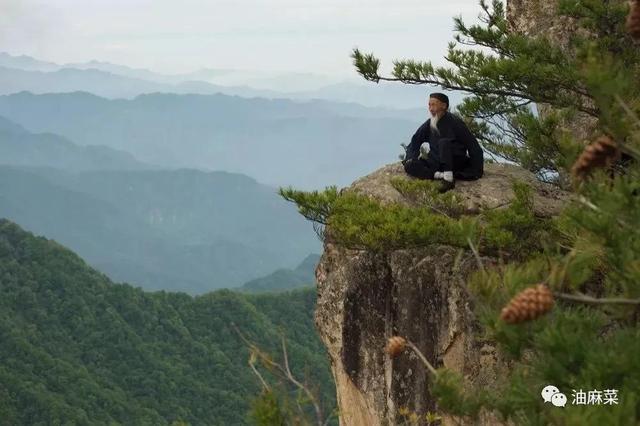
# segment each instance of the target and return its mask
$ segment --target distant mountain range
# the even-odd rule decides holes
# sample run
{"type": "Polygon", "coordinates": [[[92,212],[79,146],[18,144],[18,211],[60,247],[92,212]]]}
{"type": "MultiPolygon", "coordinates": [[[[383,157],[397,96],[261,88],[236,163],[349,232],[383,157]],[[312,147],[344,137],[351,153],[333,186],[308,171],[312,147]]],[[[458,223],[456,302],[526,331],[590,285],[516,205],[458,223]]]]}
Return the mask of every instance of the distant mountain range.
{"type": "MultiPolygon", "coordinates": [[[[185,94],[211,94],[220,93],[245,97],[282,98],[300,100],[319,99],[340,102],[351,102],[368,106],[406,109],[421,108],[426,105],[426,94],[434,88],[390,82],[370,83],[358,77],[354,69],[353,75],[346,79],[307,73],[285,72],[271,72],[227,69],[204,69],[189,73],[170,75],[98,61],[90,61],[85,63],[57,64],[40,60],[27,56],[14,56],[0,52],[0,94],[11,94],[26,90],[36,94],[84,91],[108,98],[132,98],[139,95],[159,92],[185,94]]],[[[459,102],[461,95],[453,92],[452,100],[454,104],[459,102]]]]}
{"type": "Polygon", "coordinates": [[[140,163],[129,155],[108,148],[80,147],[55,134],[33,134],[6,119],[0,119],[0,165],[0,198],[0,217],[6,217],[36,232],[57,240],[83,255],[92,265],[120,281],[127,281],[151,289],[170,289],[196,293],[224,287],[237,287],[250,280],[267,275],[280,268],[293,268],[309,253],[319,251],[320,244],[308,223],[296,212],[294,207],[278,196],[275,188],[263,185],[244,175],[224,172],[204,172],[193,170],[159,170],[140,163]]]}
{"type": "MultiPolygon", "coordinates": [[[[167,74],[155,72],[145,69],[135,68],[103,61],[93,60],[85,62],[60,64],[41,60],[25,55],[12,55],[5,52],[0,52],[0,66],[10,68],[32,71],[52,72],[66,68],[81,70],[97,70],[126,77],[160,83],[175,84],[191,81],[207,82],[224,86],[249,86],[255,89],[291,92],[313,90],[342,81],[335,77],[307,72],[275,71],[209,68],[205,68],[190,72],[175,74],[167,74]]],[[[359,82],[358,78],[354,78],[355,82],[359,82]]]]}
{"type": "Polygon", "coordinates": [[[79,145],[101,145],[131,153],[139,161],[167,168],[195,168],[205,170],[224,170],[249,175],[264,183],[280,186],[291,185],[303,188],[319,188],[333,184],[343,186],[383,164],[395,161],[402,142],[407,142],[425,118],[424,112],[387,110],[323,101],[296,102],[289,100],[250,99],[221,95],[189,95],[161,94],[141,95],[132,100],[110,100],[87,93],[52,94],[38,95],[24,92],[0,97],[0,115],[36,133],[47,132],[58,134],[79,145]]]}
{"type": "Polygon", "coordinates": [[[388,162],[396,161],[400,142],[406,142],[426,117],[426,88],[396,84],[374,84],[355,79],[343,81],[309,73],[266,73],[245,70],[205,69],[190,73],[169,75],[98,61],[61,65],[28,57],[0,54],[0,98],[0,215],[68,246],[116,280],[127,281],[151,289],[180,290],[195,294],[218,288],[243,286],[243,291],[276,291],[313,283],[313,256],[299,264],[303,257],[321,247],[309,224],[278,196],[276,186],[292,186],[303,189],[318,189],[330,185],[342,186],[388,162]]]}
{"type": "Polygon", "coordinates": [[[25,70],[5,67],[0,67],[0,94],[9,94],[26,91],[38,94],[49,93],[62,93],[80,91],[90,92],[99,96],[110,98],[132,98],[141,94],[156,93],[187,93],[210,94],[222,93],[248,97],[283,97],[283,95],[273,91],[256,89],[240,86],[223,86],[201,81],[185,81],[173,83],[165,83],[154,80],[145,80],[140,78],[127,76],[92,68],[87,69],[67,68],[62,68],[50,71],[25,70]]]}
{"type": "Polygon", "coordinates": [[[21,126],[0,116],[0,164],[35,167],[48,167],[61,169],[69,171],[98,170],[140,170],[153,168],[152,166],[139,162],[129,153],[112,149],[105,146],[97,146],[93,145],[79,146],[60,136],[50,133],[42,133],[36,134],[29,132],[21,126]]]}
{"type": "Polygon", "coordinates": [[[309,224],[289,205],[278,197],[273,189],[263,186],[244,176],[226,173],[207,173],[192,171],[118,171],[69,173],[48,169],[20,169],[0,165],[0,217],[8,218],[33,231],[56,240],[83,255],[90,264],[119,281],[126,281],[144,288],[183,291],[194,294],[226,287],[232,288],[285,266],[298,264],[305,253],[318,252],[320,245],[309,224]]]}
{"type": "Polygon", "coordinates": [[[239,290],[247,292],[257,293],[285,291],[302,287],[310,287],[315,286],[315,269],[320,259],[320,255],[312,254],[306,258],[294,269],[280,268],[269,275],[252,280],[244,284],[239,290]]]}

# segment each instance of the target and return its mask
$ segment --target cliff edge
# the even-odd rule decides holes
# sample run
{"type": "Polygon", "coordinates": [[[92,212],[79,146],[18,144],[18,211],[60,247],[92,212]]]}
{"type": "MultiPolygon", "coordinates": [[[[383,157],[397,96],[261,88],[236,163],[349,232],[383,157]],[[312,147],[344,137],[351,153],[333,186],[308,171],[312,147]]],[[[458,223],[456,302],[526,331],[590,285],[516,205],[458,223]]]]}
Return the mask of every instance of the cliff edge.
{"type": "MultiPolygon", "coordinates": [[[[395,335],[406,337],[413,342],[435,367],[445,366],[461,373],[469,383],[490,388],[503,363],[491,342],[482,340],[472,309],[473,301],[465,286],[466,277],[479,267],[472,250],[438,244],[380,252],[363,249],[350,249],[325,238],[324,251],[316,271],[318,296],[315,320],[321,339],[327,347],[336,384],[341,425],[391,425],[399,423],[399,410],[405,408],[420,415],[438,410],[430,392],[428,372],[413,354],[406,353],[392,360],[384,350],[388,338],[395,335]]],[[[466,214],[473,215],[486,209],[505,208],[514,198],[512,180],[527,182],[533,190],[533,207],[536,217],[550,217],[558,213],[568,195],[553,186],[538,182],[531,173],[517,166],[502,164],[485,164],[485,177],[473,182],[457,181],[453,193],[468,207],[466,214]]],[[[413,207],[416,201],[405,198],[391,183],[392,178],[414,179],[406,175],[399,162],[384,167],[356,181],[342,191],[354,191],[384,203],[398,203],[413,207]]],[[[487,263],[496,259],[484,258],[487,263]]]]}

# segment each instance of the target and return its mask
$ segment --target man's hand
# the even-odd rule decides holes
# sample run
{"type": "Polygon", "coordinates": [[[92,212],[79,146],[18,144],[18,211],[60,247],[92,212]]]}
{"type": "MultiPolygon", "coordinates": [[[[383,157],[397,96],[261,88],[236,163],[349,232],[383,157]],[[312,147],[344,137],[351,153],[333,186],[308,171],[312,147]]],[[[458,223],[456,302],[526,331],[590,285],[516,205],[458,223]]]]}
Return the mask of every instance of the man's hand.
{"type": "Polygon", "coordinates": [[[404,143],[402,143],[400,144],[404,151],[403,153],[399,154],[399,158],[403,164],[405,163],[407,154],[407,145],[404,143]]]}
{"type": "Polygon", "coordinates": [[[424,142],[420,147],[420,153],[418,158],[426,160],[428,156],[429,151],[429,147],[428,143],[424,142]]]}

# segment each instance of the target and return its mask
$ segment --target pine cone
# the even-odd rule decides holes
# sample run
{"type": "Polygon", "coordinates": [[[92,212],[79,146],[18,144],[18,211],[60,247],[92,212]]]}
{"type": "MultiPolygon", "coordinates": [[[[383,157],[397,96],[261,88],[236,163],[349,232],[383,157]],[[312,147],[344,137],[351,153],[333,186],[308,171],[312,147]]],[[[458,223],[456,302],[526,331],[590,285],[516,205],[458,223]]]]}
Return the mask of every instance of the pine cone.
{"type": "Polygon", "coordinates": [[[638,0],[633,0],[630,5],[630,10],[626,22],[626,28],[629,33],[634,40],[640,41],[640,5],[638,0]]]}
{"type": "Polygon", "coordinates": [[[398,336],[394,336],[388,339],[386,348],[386,352],[393,358],[401,354],[406,348],[406,340],[402,337],[398,336]]]}
{"type": "Polygon", "coordinates": [[[611,164],[618,159],[620,155],[620,151],[617,145],[612,139],[607,136],[602,136],[593,143],[589,144],[575,162],[572,168],[572,174],[576,180],[581,180],[588,176],[592,169],[598,167],[605,167],[611,164]]]}
{"type": "Polygon", "coordinates": [[[500,318],[507,323],[514,324],[523,322],[535,319],[548,312],[554,305],[553,295],[547,286],[539,284],[534,287],[530,287],[522,291],[512,298],[510,302],[502,309],[500,318]]]}

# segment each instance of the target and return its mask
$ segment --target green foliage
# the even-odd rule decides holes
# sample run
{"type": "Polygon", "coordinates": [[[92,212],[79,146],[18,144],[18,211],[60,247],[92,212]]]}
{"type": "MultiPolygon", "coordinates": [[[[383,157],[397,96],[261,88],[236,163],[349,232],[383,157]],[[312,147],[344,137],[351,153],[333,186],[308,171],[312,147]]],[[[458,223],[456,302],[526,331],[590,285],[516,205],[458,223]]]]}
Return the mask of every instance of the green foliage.
{"type": "Polygon", "coordinates": [[[487,392],[481,390],[471,393],[465,393],[463,390],[463,379],[459,374],[447,369],[443,368],[438,370],[433,382],[432,389],[434,394],[438,399],[438,405],[440,409],[459,417],[473,417],[477,416],[488,396],[487,392]]]}
{"type": "Polygon", "coordinates": [[[533,250],[541,247],[555,230],[550,220],[546,219],[536,218],[533,212],[533,196],[530,187],[521,182],[514,181],[512,185],[514,193],[514,198],[507,208],[489,210],[483,213],[481,219],[484,223],[482,230],[482,243],[490,248],[515,253],[528,254],[533,250]]]}
{"type": "MultiPolygon", "coordinates": [[[[318,423],[315,412],[309,399],[305,397],[303,392],[299,390],[295,391],[290,390],[290,384],[281,381],[272,386],[267,390],[263,390],[261,394],[252,401],[248,417],[250,424],[258,426],[276,426],[280,425],[285,426],[310,426],[318,423]]],[[[322,419],[323,424],[330,425],[337,424],[337,419],[332,412],[327,417],[322,419]]]]}
{"type": "Polygon", "coordinates": [[[412,411],[405,407],[400,407],[398,410],[398,414],[400,419],[400,423],[397,423],[401,426],[436,426],[442,424],[442,417],[434,412],[428,411],[425,413],[420,413],[412,411]]]}
{"type": "Polygon", "coordinates": [[[288,190],[287,199],[298,204],[299,211],[311,220],[321,220],[327,225],[332,238],[349,247],[382,250],[437,243],[447,243],[458,246],[466,245],[466,239],[475,222],[467,217],[459,222],[441,214],[434,213],[432,209],[427,207],[413,208],[398,204],[382,205],[378,202],[365,196],[348,191],[337,194],[334,188],[330,188],[323,192],[309,192],[288,190]]]}
{"type": "Polygon", "coordinates": [[[561,232],[555,244],[547,246],[544,251],[526,259],[475,273],[467,283],[477,299],[476,310],[487,338],[498,343],[500,350],[511,357],[514,369],[500,380],[501,391],[496,393],[500,397],[484,401],[483,406],[519,424],[634,424],[640,420],[640,382],[640,366],[635,358],[639,349],[638,305],[595,304],[586,305],[557,298],[555,308],[548,314],[534,321],[520,325],[509,325],[499,319],[500,311],[515,294],[536,283],[544,282],[558,293],[589,293],[602,298],[638,299],[640,295],[640,236],[638,165],[634,163],[629,166],[624,175],[611,177],[601,172],[581,185],[574,200],[557,220],[556,226],[561,232]],[[572,392],[580,390],[617,389],[620,403],[613,405],[572,405],[572,392]],[[566,394],[570,404],[563,410],[555,410],[540,399],[539,393],[546,384],[553,384],[566,394]]]}
{"type": "Polygon", "coordinates": [[[337,199],[333,207],[333,213],[329,218],[329,229],[332,235],[343,244],[350,247],[367,248],[380,251],[389,249],[410,247],[431,244],[448,244],[460,247],[467,245],[467,237],[472,234],[476,222],[470,218],[464,218],[457,220],[435,213],[428,207],[414,208],[398,204],[382,205],[376,201],[357,194],[347,193],[337,199]]]}
{"type": "Polygon", "coordinates": [[[259,384],[247,364],[248,350],[229,324],[234,323],[246,336],[274,354],[279,354],[280,331],[287,335],[290,365],[296,377],[317,384],[323,406],[334,407],[334,391],[326,354],[314,328],[315,290],[303,290],[267,295],[243,295],[225,289],[193,298],[185,294],[161,292],[149,293],[124,284],[115,285],[105,276],[88,267],[81,259],[55,242],[33,236],[3,219],[0,223],[0,403],[0,424],[121,424],[160,425],[182,422],[190,424],[246,424],[251,395],[259,394],[259,384]]]}
{"type": "Polygon", "coordinates": [[[602,175],[582,187],[578,199],[568,207],[561,219],[563,227],[566,233],[573,236],[580,248],[579,253],[589,250],[598,253],[599,267],[606,274],[602,284],[608,291],[634,298],[640,297],[640,242],[640,179],[640,169],[636,163],[630,166],[627,173],[610,179],[602,175]]]}
{"type": "MultiPolygon", "coordinates": [[[[379,74],[380,60],[355,48],[352,55],[357,70],[365,79],[373,81],[388,80],[414,84],[431,84],[470,94],[457,109],[467,119],[472,130],[487,151],[495,156],[513,161],[538,174],[541,179],[566,184],[566,180],[556,180],[557,172],[564,173],[575,157],[576,146],[581,146],[582,141],[567,140],[564,124],[578,117],[591,117],[597,120],[603,120],[601,98],[603,93],[637,94],[640,90],[639,75],[640,52],[624,30],[624,18],[629,7],[622,1],[579,0],[561,0],[558,12],[559,25],[570,26],[571,34],[566,46],[556,45],[542,30],[539,37],[529,36],[509,30],[504,4],[498,0],[489,1],[481,0],[480,24],[466,25],[461,18],[455,18],[455,41],[450,44],[446,58],[450,66],[438,67],[427,61],[395,60],[392,75],[386,78],[379,74]],[[612,62],[606,57],[615,55],[617,67],[626,70],[626,91],[601,90],[622,82],[610,73],[612,62]],[[585,57],[600,65],[600,75],[591,67],[584,67],[585,57]],[[554,109],[541,115],[534,109],[543,105],[550,106],[554,109]]],[[[600,132],[608,127],[605,120],[598,123],[600,132]]]]}
{"type": "Polygon", "coordinates": [[[270,391],[264,391],[252,402],[251,406],[250,417],[251,423],[257,426],[283,426],[287,424],[287,419],[280,402],[274,392],[270,391]]]}
{"type": "Polygon", "coordinates": [[[331,186],[321,192],[316,190],[309,192],[301,191],[290,188],[280,188],[279,193],[286,201],[296,202],[300,214],[311,221],[326,225],[327,220],[331,213],[331,209],[339,195],[337,187],[331,186]]]}
{"type": "Polygon", "coordinates": [[[437,244],[444,244],[469,249],[469,240],[484,253],[491,254],[502,253],[507,256],[523,256],[540,248],[548,233],[553,232],[553,226],[549,221],[538,218],[533,214],[531,190],[525,183],[513,182],[514,199],[508,206],[484,211],[477,217],[463,215],[465,208],[453,192],[438,194],[433,182],[395,178],[391,183],[414,204],[410,205],[395,203],[384,205],[373,199],[350,191],[345,191],[338,195],[332,187],[324,193],[287,190],[287,199],[297,203],[301,212],[311,220],[320,218],[328,227],[331,238],[348,247],[369,249],[379,251],[437,244]]]}
{"type": "MultiPolygon", "coordinates": [[[[614,262],[618,262],[620,250],[630,257],[633,247],[594,248],[581,239],[568,254],[544,252],[521,263],[510,263],[491,270],[477,271],[467,283],[477,299],[476,312],[485,332],[483,338],[498,343],[500,350],[511,358],[512,370],[498,381],[499,389],[488,398],[479,390],[463,390],[462,382],[448,381],[450,388],[434,385],[434,391],[443,409],[457,416],[476,416],[479,403],[485,409],[494,410],[517,424],[611,424],[618,425],[633,424],[638,421],[640,364],[636,362],[640,333],[634,316],[637,309],[604,304],[588,306],[558,300],[557,305],[550,313],[534,321],[520,325],[509,325],[499,319],[500,311],[515,294],[537,282],[546,282],[554,289],[568,289],[593,290],[605,296],[632,296],[638,292],[638,280],[632,283],[627,280],[637,274],[638,250],[634,251],[634,259],[626,258],[630,263],[611,269],[609,273],[602,273],[614,262]],[[540,392],[548,383],[557,386],[572,401],[572,391],[618,389],[619,405],[569,405],[562,411],[542,402],[540,392]],[[618,276],[627,286],[605,285],[613,276],[618,276]],[[472,409],[462,409],[470,405],[472,409]]],[[[565,219],[574,220],[577,213],[569,209],[565,219]]],[[[583,209],[582,214],[592,216],[591,212],[583,209]]]]}
{"type": "Polygon", "coordinates": [[[634,424],[640,420],[640,382],[640,365],[636,360],[639,348],[638,305],[623,305],[604,303],[584,306],[573,301],[563,301],[562,292],[590,293],[601,298],[615,298],[633,301],[640,297],[640,232],[638,164],[633,162],[624,174],[611,177],[601,172],[581,185],[575,197],[555,224],[562,233],[554,244],[532,257],[474,274],[467,284],[477,298],[476,310],[487,338],[498,343],[500,349],[513,360],[513,370],[501,380],[499,398],[485,401],[484,406],[519,424],[634,424]],[[548,314],[534,321],[520,325],[510,325],[499,320],[500,311],[513,296],[525,288],[543,281],[560,295],[556,301],[556,307],[548,314]],[[553,384],[566,394],[571,404],[573,391],[614,389],[618,391],[619,403],[614,405],[571,405],[562,410],[556,410],[541,401],[539,393],[546,384],[553,384]]]}
{"type": "Polygon", "coordinates": [[[517,424],[534,424],[538,425],[555,424],[608,424],[617,425],[634,424],[638,419],[637,411],[640,368],[635,360],[640,334],[637,328],[618,329],[603,336],[603,330],[616,326],[608,322],[606,315],[592,308],[568,307],[554,311],[551,316],[526,327],[506,326],[518,330],[507,340],[512,343],[517,339],[526,341],[526,362],[516,362],[512,370],[504,377],[500,389],[488,395],[480,391],[463,392],[461,383],[453,383],[452,389],[435,388],[442,404],[447,404],[447,411],[460,416],[477,414],[478,404],[487,409],[494,410],[517,424]],[[572,405],[574,391],[618,389],[619,404],[603,405],[572,405]],[[553,384],[566,394],[569,401],[566,409],[560,410],[543,403],[539,392],[548,384],[553,384]],[[469,404],[472,409],[461,410],[469,404]]]}
{"type": "MultiPolygon", "coordinates": [[[[640,423],[640,363],[636,362],[640,345],[640,151],[640,50],[623,28],[629,5],[625,1],[560,0],[557,19],[571,29],[567,46],[554,45],[541,31],[541,36],[528,36],[508,31],[503,3],[482,1],[482,25],[467,26],[456,18],[456,42],[450,45],[448,57],[451,69],[413,61],[396,61],[392,79],[409,83],[430,83],[471,93],[459,109],[489,152],[522,165],[548,181],[563,176],[583,150],[583,142],[568,130],[572,124],[594,120],[597,133],[606,133],[619,145],[623,160],[607,170],[592,170],[591,177],[575,181],[573,197],[560,217],[547,223],[532,221],[526,189],[515,187],[517,198],[505,211],[482,213],[484,246],[507,246],[527,253],[478,271],[467,280],[484,339],[495,342],[511,367],[498,377],[496,390],[489,395],[465,385],[460,377],[446,370],[439,370],[432,389],[442,410],[471,422],[476,419],[481,409],[499,414],[506,423],[521,425],[623,425],[640,423]],[[555,307],[539,319],[512,326],[499,319],[501,310],[517,293],[540,282],[548,285],[555,295],[555,307]],[[617,389],[618,404],[573,404],[574,392],[617,389]],[[569,403],[563,410],[544,403],[539,392],[551,383],[568,396],[569,403]],[[539,116],[533,109],[534,105],[554,108],[539,116]],[[527,250],[530,240],[541,237],[537,250],[527,250]],[[461,49],[464,44],[485,47],[482,51],[461,49]]],[[[365,78],[376,81],[385,78],[378,75],[379,59],[354,50],[355,67],[365,78]]],[[[555,183],[569,183],[566,178],[555,183]]]]}
{"type": "Polygon", "coordinates": [[[436,213],[441,213],[451,217],[460,217],[465,211],[464,205],[460,201],[457,194],[451,191],[441,194],[438,191],[439,188],[438,183],[432,180],[410,179],[396,177],[392,177],[390,183],[397,190],[408,200],[410,200],[419,205],[427,206],[436,213]]]}

